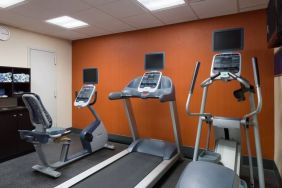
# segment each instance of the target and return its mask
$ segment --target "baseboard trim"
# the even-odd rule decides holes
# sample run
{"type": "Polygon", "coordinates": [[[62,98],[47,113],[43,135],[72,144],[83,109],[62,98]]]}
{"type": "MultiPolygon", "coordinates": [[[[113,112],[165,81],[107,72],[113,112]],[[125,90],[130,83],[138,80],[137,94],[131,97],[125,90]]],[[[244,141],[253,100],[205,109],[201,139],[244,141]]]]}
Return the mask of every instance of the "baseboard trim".
{"type": "Polygon", "coordinates": [[[133,139],[130,137],[118,135],[109,134],[109,141],[114,142],[120,143],[122,144],[126,144],[128,145],[132,143],[133,139]]]}
{"type": "MultiPolygon", "coordinates": [[[[109,134],[109,141],[128,145],[132,143],[132,138],[127,136],[111,134],[109,134]]],[[[183,155],[188,158],[191,159],[193,158],[194,148],[192,147],[182,146],[181,150],[182,150],[183,155]]],[[[271,170],[275,170],[275,167],[277,170],[277,168],[273,160],[271,160],[263,159],[263,163],[264,169],[271,170]]],[[[242,165],[249,166],[248,156],[243,156],[242,159],[242,165]]],[[[80,133],[81,129],[73,128],[71,128],[72,132],[75,133],[80,133]]],[[[256,167],[257,167],[257,161],[255,157],[252,158],[253,162],[253,166],[256,167]]],[[[200,148],[200,152],[202,151],[200,148]]]]}
{"type": "MultiPolygon", "coordinates": [[[[123,136],[119,135],[109,134],[108,136],[109,141],[114,142],[120,143],[123,144],[127,144],[127,145],[131,144],[133,140],[132,139],[131,137],[123,136]]],[[[75,128],[70,128],[71,132],[77,134],[79,134],[82,130],[83,129],[75,128]]]]}
{"type": "MultiPolygon", "coordinates": [[[[274,170],[275,164],[273,160],[263,159],[263,168],[269,170],[274,170]]],[[[242,164],[246,166],[249,166],[249,160],[247,156],[243,156],[242,159],[242,164]]],[[[252,157],[253,166],[256,167],[257,167],[257,159],[256,157],[252,157]]]]}

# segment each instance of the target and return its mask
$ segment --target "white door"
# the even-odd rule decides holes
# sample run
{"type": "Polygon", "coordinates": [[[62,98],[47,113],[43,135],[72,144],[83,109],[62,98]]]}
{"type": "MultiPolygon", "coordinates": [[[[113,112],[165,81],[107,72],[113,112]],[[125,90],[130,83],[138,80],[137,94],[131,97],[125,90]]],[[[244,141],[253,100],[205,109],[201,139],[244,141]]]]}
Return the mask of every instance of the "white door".
{"type": "Polygon", "coordinates": [[[44,106],[51,116],[53,121],[53,125],[55,128],[57,124],[56,107],[56,58],[55,53],[41,50],[34,49],[30,49],[30,56],[31,78],[31,92],[35,93],[39,95],[42,101],[44,106]]]}

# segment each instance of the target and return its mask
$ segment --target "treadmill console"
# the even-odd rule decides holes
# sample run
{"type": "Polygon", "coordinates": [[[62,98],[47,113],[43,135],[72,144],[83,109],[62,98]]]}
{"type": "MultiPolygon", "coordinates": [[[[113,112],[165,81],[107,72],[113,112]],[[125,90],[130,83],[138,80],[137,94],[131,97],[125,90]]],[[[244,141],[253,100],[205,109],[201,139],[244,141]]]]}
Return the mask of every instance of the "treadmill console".
{"type": "Polygon", "coordinates": [[[90,84],[88,85],[84,85],[79,92],[75,100],[74,105],[74,106],[82,108],[80,107],[86,107],[90,102],[95,92],[95,85],[90,84]]]}
{"type": "Polygon", "coordinates": [[[138,92],[145,93],[150,93],[154,92],[158,89],[162,75],[163,74],[159,71],[152,71],[144,73],[143,77],[142,77],[138,88],[138,92]]]}
{"type": "Polygon", "coordinates": [[[217,77],[214,79],[230,80],[234,79],[228,75],[229,72],[239,76],[241,75],[241,54],[239,53],[221,53],[223,54],[218,54],[214,55],[212,63],[211,74],[211,76],[213,76],[219,73],[221,74],[217,77]]]}

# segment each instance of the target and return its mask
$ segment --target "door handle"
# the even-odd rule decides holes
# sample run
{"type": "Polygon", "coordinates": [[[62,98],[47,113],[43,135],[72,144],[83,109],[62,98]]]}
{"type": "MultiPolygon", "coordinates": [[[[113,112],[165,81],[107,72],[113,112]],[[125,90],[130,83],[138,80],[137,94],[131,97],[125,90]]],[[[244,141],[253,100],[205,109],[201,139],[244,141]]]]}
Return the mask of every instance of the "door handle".
{"type": "Polygon", "coordinates": [[[54,98],[57,98],[57,90],[55,88],[54,93],[54,98]]]}

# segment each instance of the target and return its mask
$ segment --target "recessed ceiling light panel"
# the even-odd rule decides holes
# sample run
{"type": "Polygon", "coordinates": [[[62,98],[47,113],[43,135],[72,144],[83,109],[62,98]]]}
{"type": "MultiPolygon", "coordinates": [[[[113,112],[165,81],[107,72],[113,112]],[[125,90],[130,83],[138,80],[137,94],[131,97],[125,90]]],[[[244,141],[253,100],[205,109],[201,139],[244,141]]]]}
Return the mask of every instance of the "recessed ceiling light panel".
{"type": "Polygon", "coordinates": [[[79,28],[81,27],[88,26],[88,24],[80,20],[78,20],[74,18],[67,16],[62,16],[60,17],[59,17],[47,20],[45,21],[48,23],[54,24],[59,26],[62,27],[69,29],[79,28]]]}
{"type": "Polygon", "coordinates": [[[0,0],[0,7],[2,8],[6,8],[23,2],[26,0],[0,0]]]}
{"type": "Polygon", "coordinates": [[[185,4],[185,0],[137,0],[139,3],[143,5],[143,6],[151,11],[154,11],[164,9],[170,8],[181,5],[185,4]]]}

